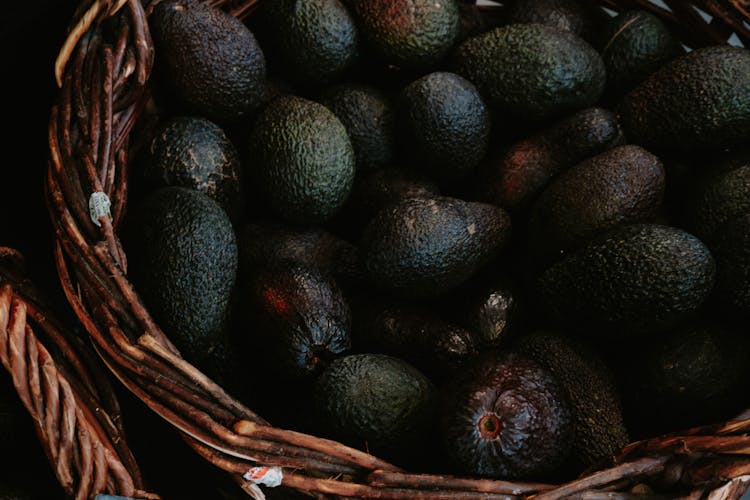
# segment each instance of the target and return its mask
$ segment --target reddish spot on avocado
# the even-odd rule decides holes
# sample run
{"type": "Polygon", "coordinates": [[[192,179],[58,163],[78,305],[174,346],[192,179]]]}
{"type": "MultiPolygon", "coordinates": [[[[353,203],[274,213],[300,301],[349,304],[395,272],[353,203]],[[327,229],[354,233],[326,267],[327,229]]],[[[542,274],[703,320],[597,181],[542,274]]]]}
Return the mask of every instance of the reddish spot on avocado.
{"type": "Polygon", "coordinates": [[[284,297],[280,290],[273,288],[267,288],[262,293],[263,299],[269,310],[280,315],[286,315],[289,311],[290,307],[288,302],[284,297]]]}

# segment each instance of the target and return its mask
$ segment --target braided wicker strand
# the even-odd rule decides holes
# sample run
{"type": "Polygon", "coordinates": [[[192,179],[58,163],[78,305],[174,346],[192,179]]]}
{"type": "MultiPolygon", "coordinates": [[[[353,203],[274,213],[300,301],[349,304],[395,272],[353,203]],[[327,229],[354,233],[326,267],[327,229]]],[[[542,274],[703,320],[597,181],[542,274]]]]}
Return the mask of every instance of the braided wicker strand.
{"type": "MultiPolygon", "coordinates": [[[[563,485],[533,484],[410,473],[365,453],[325,439],[273,427],[184,360],[153,320],[127,278],[127,263],[116,233],[127,199],[127,166],[136,122],[149,100],[148,81],[154,59],[147,21],[150,2],[133,0],[118,2],[96,0],[83,3],[55,67],[61,87],[58,103],[51,111],[49,133],[51,159],[46,184],[48,207],[57,236],[56,259],[59,277],[69,302],[113,375],[155,412],[171,423],[193,449],[210,463],[232,474],[245,492],[257,498],[263,497],[254,484],[241,478],[249,468],[262,465],[283,467],[283,484],[317,498],[441,499],[533,498],[630,498],[646,484],[662,488],[679,487],[692,497],[736,498],[746,489],[750,465],[749,420],[703,427],[630,445],[600,469],[563,485]],[[112,202],[111,215],[91,220],[87,208],[90,195],[102,191],[112,202]]],[[[609,8],[649,8],[668,22],[689,46],[726,42],[733,32],[744,44],[750,40],[748,29],[742,21],[747,18],[746,5],[738,0],[692,2],[715,17],[709,24],[687,2],[671,1],[671,12],[644,0],[603,0],[598,3],[609,8]]],[[[249,15],[258,1],[210,0],[239,18],[249,15]]]]}

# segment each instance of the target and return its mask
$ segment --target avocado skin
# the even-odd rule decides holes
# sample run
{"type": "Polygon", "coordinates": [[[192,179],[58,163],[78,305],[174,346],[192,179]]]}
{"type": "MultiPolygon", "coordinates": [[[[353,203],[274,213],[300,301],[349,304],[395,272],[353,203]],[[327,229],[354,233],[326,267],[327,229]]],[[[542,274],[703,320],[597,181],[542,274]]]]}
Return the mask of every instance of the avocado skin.
{"type": "Polygon", "coordinates": [[[439,417],[440,436],[447,458],[457,471],[476,476],[501,479],[543,480],[554,474],[568,456],[573,436],[573,425],[570,404],[560,383],[551,373],[529,357],[516,352],[493,350],[485,353],[454,379],[443,389],[439,417]],[[480,419],[487,414],[495,414],[499,421],[499,434],[493,438],[485,438],[480,429],[480,419]]]}
{"type": "Polygon", "coordinates": [[[254,111],[263,103],[266,93],[266,73],[265,56],[253,34],[242,22],[222,10],[196,0],[166,0],[156,4],[150,19],[156,55],[157,65],[178,103],[188,112],[201,115],[221,124],[233,122],[254,111]]]}
{"type": "Polygon", "coordinates": [[[295,96],[284,96],[274,100],[265,108],[254,124],[250,136],[250,156],[254,163],[248,169],[269,208],[285,221],[298,224],[315,224],[327,221],[343,206],[351,190],[355,169],[354,153],[345,127],[331,111],[321,104],[295,96]]]}
{"type": "Polygon", "coordinates": [[[307,86],[326,84],[338,78],[350,68],[358,56],[359,35],[355,24],[349,12],[339,0],[277,0],[262,4],[260,13],[265,23],[270,46],[280,71],[287,75],[293,82],[307,86]]]}
{"type": "Polygon", "coordinates": [[[459,9],[456,0],[356,0],[350,0],[349,4],[354,14],[363,40],[369,51],[384,62],[398,66],[408,70],[423,70],[434,66],[439,63],[448,52],[458,37],[460,29],[459,9]]]}
{"type": "Polygon", "coordinates": [[[216,201],[236,224],[244,215],[244,195],[242,187],[241,168],[238,151],[220,126],[203,117],[191,116],[176,116],[162,123],[150,145],[148,157],[143,174],[146,181],[152,188],[171,186],[180,186],[197,190],[206,194],[216,201]]]}
{"type": "Polygon", "coordinates": [[[454,181],[468,176],[485,156],[489,143],[491,126],[490,113],[474,85],[462,77],[451,72],[433,72],[418,79],[402,90],[399,102],[401,136],[404,148],[428,175],[440,181],[454,181]]]}
{"type": "Polygon", "coordinates": [[[750,317],[750,212],[749,212],[723,225],[711,247],[716,259],[717,269],[717,280],[714,300],[725,310],[745,318],[750,317]]]}
{"type": "Polygon", "coordinates": [[[715,261],[708,248],[694,236],[678,228],[657,224],[628,224],[614,229],[590,241],[541,272],[535,281],[540,302],[553,320],[594,336],[606,336],[611,339],[629,338],[666,330],[686,315],[702,306],[712,289],[715,278],[715,261]]]}
{"type": "Polygon", "coordinates": [[[397,457],[400,462],[406,454],[410,456],[421,450],[431,430],[437,399],[437,389],[421,372],[402,359],[384,354],[370,353],[359,353],[336,359],[317,380],[314,389],[314,408],[317,419],[325,433],[349,445],[375,453],[397,457]]]}
{"type": "Polygon", "coordinates": [[[420,198],[407,198],[380,211],[369,223],[360,242],[361,253],[366,274],[376,288],[401,298],[412,299],[435,298],[467,280],[483,266],[499,254],[509,237],[511,225],[510,218],[503,209],[487,204],[465,201],[448,197],[424,197],[420,198]]]}
{"type": "Polygon", "coordinates": [[[395,114],[389,98],[377,88],[367,84],[343,83],[325,89],[319,101],[332,111],[347,129],[354,150],[358,172],[370,171],[387,166],[393,159],[395,152],[395,114]]]}
{"type": "Polygon", "coordinates": [[[631,10],[623,12],[607,21],[603,30],[601,54],[607,71],[607,85],[606,94],[611,97],[620,96],[629,91],[671,60],[685,53],[679,42],[663,22],[656,16],[644,10],[631,10]]]}
{"type": "Polygon", "coordinates": [[[686,152],[730,147],[747,141],[747,130],[750,125],[750,53],[747,49],[728,46],[712,46],[697,49],[672,61],[653,74],[624,97],[617,109],[623,128],[629,140],[655,152],[667,151],[686,152]]]}
{"type": "Polygon", "coordinates": [[[572,0],[525,0],[512,3],[505,17],[505,24],[536,23],[548,25],[563,31],[571,32],[591,43],[595,41],[600,24],[600,15],[584,1],[572,0]]]}
{"type": "Polygon", "coordinates": [[[548,370],[560,381],[570,400],[575,430],[572,448],[572,458],[574,463],[569,467],[578,474],[587,468],[610,460],[620,449],[630,442],[623,414],[621,392],[616,382],[615,375],[605,360],[593,346],[582,339],[551,331],[535,331],[518,337],[512,348],[532,358],[548,370]]]}
{"type": "Polygon", "coordinates": [[[153,192],[135,206],[126,220],[124,235],[130,263],[130,276],[154,319],[188,360],[209,371],[221,372],[223,363],[228,356],[228,322],[230,318],[231,297],[235,286],[238,262],[238,253],[235,235],[229,218],[219,205],[205,194],[184,187],[166,187],[153,192]]]}
{"type": "Polygon", "coordinates": [[[528,223],[529,248],[541,260],[553,259],[577,247],[594,236],[623,223],[646,221],[655,216],[662,203],[665,187],[665,170],[659,159],[641,147],[634,145],[626,145],[614,148],[582,162],[563,173],[546,188],[532,206],[528,223]]]}
{"type": "Polygon", "coordinates": [[[602,94],[606,79],[604,64],[595,49],[578,36],[541,24],[511,24],[488,32],[469,39],[458,46],[451,57],[451,69],[475,84],[490,107],[500,113],[524,123],[537,123],[560,117],[568,113],[594,105],[602,94]]]}
{"type": "Polygon", "coordinates": [[[496,204],[510,210],[522,210],[527,208],[543,188],[558,174],[589,157],[596,155],[624,143],[625,138],[616,116],[612,111],[597,106],[581,110],[563,118],[527,138],[512,144],[498,155],[490,154],[485,162],[479,168],[478,190],[480,198],[487,202],[496,204]]]}

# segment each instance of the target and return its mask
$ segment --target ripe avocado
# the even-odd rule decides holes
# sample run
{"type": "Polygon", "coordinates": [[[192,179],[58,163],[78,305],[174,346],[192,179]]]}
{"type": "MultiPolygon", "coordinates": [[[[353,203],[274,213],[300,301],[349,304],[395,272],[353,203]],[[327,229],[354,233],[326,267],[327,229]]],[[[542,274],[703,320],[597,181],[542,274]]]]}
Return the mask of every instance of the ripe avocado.
{"type": "Polygon", "coordinates": [[[242,187],[240,159],[237,150],[222,128],[205,118],[194,116],[177,116],[168,119],[160,125],[150,145],[143,173],[144,179],[151,189],[169,186],[180,186],[197,190],[206,194],[216,201],[227,213],[236,225],[244,214],[244,203],[242,187]]]}
{"type": "Polygon", "coordinates": [[[595,49],[576,35],[543,24],[513,24],[497,28],[469,39],[458,46],[452,55],[452,70],[475,84],[489,105],[501,114],[517,120],[521,123],[537,123],[556,118],[595,104],[602,94],[606,79],[604,64],[595,49]]]}
{"type": "Polygon", "coordinates": [[[353,182],[355,167],[354,153],[345,127],[333,113],[321,104],[295,96],[281,96],[265,107],[253,126],[250,136],[250,157],[253,163],[247,167],[255,187],[268,204],[270,209],[287,222],[302,224],[314,224],[323,222],[333,217],[345,202],[353,182]]]}
{"type": "Polygon", "coordinates": [[[439,181],[453,182],[469,175],[484,157],[489,144],[491,124],[489,111],[474,85],[460,76],[450,72],[433,72],[416,80],[404,88],[400,95],[399,106],[400,115],[399,122],[404,151],[408,152],[423,171],[439,181]]]}
{"type": "Polygon", "coordinates": [[[547,25],[575,34],[592,44],[596,39],[600,26],[602,14],[591,7],[587,1],[571,0],[521,0],[511,3],[505,18],[506,24],[530,23],[538,23],[547,25]]]}
{"type": "Polygon", "coordinates": [[[669,61],[685,53],[679,42],[668,27],[655,15],[643,10],[627,10],[608,20],[604,26],[600,51],[607,71],[607,87],[605,93],[612,98],[619,97],[632,89],[669,61]]]}
{"type": "Polygon", "coordinates": [[[435,298],[466,281],[482,267],[498,255],[509,237],[511,223],[508,214],[501,208],[486,204],[464,201],[456,198],[433,196],[434,197],[407,198],[380,211],[369,223],[360,242],[363,263],[366,274],[376,288],[398,297],[416,299],[435,298]]]}
{"type": "Polygon", "coordinates": [[[437,391],[433,384],[418,370],[402,359],[384,354],[363,353],[347,355],[334,361],[321,375],[316,382],[314,390],[314,408],[317,419],[324,433],[349,445],[401,461],[420,452],[431,433],[437,399],[437,391]]]}
{"type": "Polygon", "coordinates": [[[567,393],[571,406],[575,431],[570,468],[576,475],[589,467],[605,463],[630,441],[622,411],[621,391],[616,382],[614,373],[603,357],[594,347],[582,339],[550,331],[536,331],[517,337],[512,348],[532,358],[553,374],[560,382],[567,393]]]}
{"type": "Polygon", "coordinates": [[[411,70],[422,70],[437,65],[448,52],[458,37],[460,24],[458,4],[456,0],[349,0],[364,42],[369,51],[384,62],[411,70]]]}
{"type": "Polygon", "coordinates": [[[514,352],[489,351],[457,377],[444,389],[440,414],[440,434],[447,457],[460,470],[467,474],[502,479],[543,480],[557,471],[569,454],[573,436],[573,424],[570,404],[560,383],[552,374],[530,358],[514,352]]]}
{"type": "Polygon", "coordinates": [[[603,108],[595,107],[584,109],[559,120],[528,137],[511,145],[498,155],[490,154],[479,170],[477,189],[482,200],[510,209],[526,209],[540,191],[559,173],[589,157],[594,156],[616,146],[623,144],[625,139],[616,116],[613,112],[603,108]]]}
{"type": "Polygon", "coordinates": [[[242,117],[253,112],[263,103],[266,93],[266,74],[265,57],[252,32],[242,22],[217,7],[198,0],[164,0],[156,4],[149,21],[154,40],[155,66],[173,97],[184,113],[201,115],[220,124],[237,121],[242,117]]]}
{"type": "Polygon", "coordinates": [[[391,162],[394,156],[395,142],[395,118],[390,99],[376,87],[364,84],[345,83],[332,86],[325,90],[320,98],[320,102],[332,111],[339,119],[346,128],[354,150],[356,161],[357,171],[362,172],[384,167],[391,162]]]}
{"type": "Polygon", "coordinates": [[[666,64],[626,95],[617,109],[624,130],[629,140],[655,152],[668,151],[684,152],[722,148],[744,143],[748,138],[747,130],[750,126],[750,49],[721,45],[696,49],[666,64]]]}
{"type": "Polygon", "coordinates": [[[231,222],[221,207],[208,196],[198,191],[181,187],[166,187],[154,191],[134,207],[125,221],[123,237],[129,258],[129,272],[150,313],[187,360],[214,375],[223,373],[228,358],[228,326],[232,294],[235,287],[238,259],[237,243],[231,222]]]}
{"type": "Polygon", "coordinates": [[[261,41],[268,43],[268,52],[274,56],[268,60],[275,65],[270,69],[285,75],[295,83],[308,86],[328,83],[338,78],[350,68],[358,56],[359,35],[353,19],[349,12],[339,0],[273,0],[275,1],[262,3],[259,15],[265,25],[263,33],[268,35],[267,40],[264,36],[261,41]]]}
{"type": "Polygon", "coordinates": [[[710,251],[700,240],[679,228],[657,224],[628,224],[614,229],[592,240],[543,271],[536,279],[536,287],[541,302],[552,318],[560,324],[610,339],[621,337],[631,339],[638,335],[667,329],[703,305],[713,287],[715,278],[715,263],[710,251]]]}
{"type": "Polygon", "coordinates": [[[542,260],[557,258],[595,236],[622,223],[647,221],[655,216],[662,203],[665,187],[665,173],[663,165],[658,158],[639,146],[626,145],[614,148],[582,162],[563,173],[546,188],[533,204],[528,221],[528,235],[530,252],[542,260]]]}

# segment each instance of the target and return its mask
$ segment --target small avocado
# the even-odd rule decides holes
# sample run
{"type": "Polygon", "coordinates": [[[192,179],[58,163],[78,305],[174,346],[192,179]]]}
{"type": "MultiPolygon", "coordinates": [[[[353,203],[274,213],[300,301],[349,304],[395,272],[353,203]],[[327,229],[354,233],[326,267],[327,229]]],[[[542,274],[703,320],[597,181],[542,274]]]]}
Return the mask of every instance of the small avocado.
{"type": "Polygon", "coordinates": [[[554,259],[577,247],[594,236],[623,223],[648,221],[654,218],[662,203],[666,183],[664,167],[658,158],[641,147],[634,145],[624,145],[612,149],[582,162],[561,174],[543,191],[532,206],[528,222],[529,251],[541,260],[554,259]]]}
{"type": "Polygon", "coordinates": [[[401,298],[424,299],[437,297],[469,279],[472,275],[498,255],[509,238],[511,226],[510,217],[503,209],[487,204],[463,201],[457,198],[434,196],[432,197],[408,198],[382,209],[369,223],[360,242],[361,255],[366,274],[375,288],[401,298]]]}
{"type": "Polygon", "coordinates": [[[455,324],[444,320],[428,307],[419,306],[403,301],[367,298],[354,301],[354,317],[353,340],[360,351],[381,353],[399,357],[410,363],[436,383],[441,383],[450,377],[459,369],[476,356],[478,352],[475,340],[471,332],[455,324]]]}
{"type": "Polygon", "coordinates": [[[590,43],[595,41],[601,25],[602,13],[597,11],[587,1],[571,0],[525,0],[512,2],[504,19],[506,24],[531,23],[538,23],[547,25],[575,34],[590,43]]]}
{"type": "Polygon", "coordinates": [[[490,153],[479,169],[477,188],[480,198],[508,209],[522,210],[528,207],[542,189],[558,174],[589,157],[594,156],[616,146],[623,144],[625,140],[622,130],[615,114],[609,110],[597,107],[583,109],[563,118],[522,140],[516,142],[503,150],[497,155],[490,153]]]}
{"type": "Polygon", "coordinates": [[[559,118],[572,112],[594,105],[602,94],[606,80],[605,69],[600,56],[592,46],[576,35],[543,24],[513,24],[497,28],[469,39],[458,46],[452,54],[450,67],[455,72],[473,83],[480,91],[488,105],[502,115],[517,120],[521,123],[539,123],[559,118]]]}
{"type": "Polygon", "coordinates": [[[554,331],[534,331],[518,337],[513,344],[513,349],[532,358],[553,374],[560,381],[570,400],[575,431],[572,447],[572,461],[568,468],[575,474],[579,474],[589,467],[608,463],[620,449],[630,442],[623,414],[620,388],[617,384],[614,372],[605,359],[593,345],[582,339],[554,331]]]}
{"type": "Polygon", "coordinates": [[[421,70],[436,66],[449,51],[458,37],[460,24],[458,4],[457,0],[349,0],[365,46],[372,54],[384,62],[409,70],[421,70]]]}
{"type": "Polygon", "coordinates": [[[617,108],[621,123],[629,140],[657,153],[664,151],[686,152],[719,149],[747,142],[747,130],[750,125],[750,50],[726,45],[718,45],[696,49],[667,63],[627,94],[617,108]]]}
{"type": "Polygon", "coordinates": [[[659,17],[647,11],[641,10],[627,10],[607,20],[603,28],[601,47],[600,51],[607,71],[607,87],[605,93],[612,98],[622,96],[670,61],[684,53],[679,41],[659,17]]]}
{"type": "Polygon", "coordinates": [[[167,186],[180,186],[197,190],[206,194],[216,201],[227,213],[236,225],[244,215],[244,204],[239,153],[222,128],[206,118],[194,116],[176,116],[168,119],[161,124],[151,142],[143,173],[145,180],[151,190],[167,186]]]}
{"type": "Polygon", "coordinates": [[[626,382],[626,401],[633,426],[650,435],[684,429],[695,426],[722,422],[740,413],[750,401],[747,397],[748,383],[750,372],[747,360],[750,355],[750,340],[746,333],[713,318],[702,317],[679,325],[664,336],[649,342],[648,349],[642,348],[629,355],[627,366],[621,367],[622,377],[626,382]]]}
{"type": "Polygon", "coordinates": [[[622,225],[593,239],[550,266],[538,275],[535,284],[540,302],[554,321],[602,339],[633,338],[649,333],[662,332],[702,306],[713,288],[716,268],[713,256],[705,244],[694,236],[676,227],[650,223],[622,225]]]}
{"type": "Polygon", "coordinates": [[[247,167],[255,187],[272,211],[285,221],[298,224],[315,224],[327,221],[343,206],[351,190],[355,169],[354,152],[345,127],[333,113],[321,104],[297,96],[281,96],[266,106],[254,124],[250,134],[249,148],[252,164],[247,167]]]}
{"type": "Polygon", "coordinates": [[[171,95],[184,113],[200,115],[220,124],[235,122],[244,116],[256,111],[264,101],[266,94],[266,72],[265,57],[254,35],[241,21],[211,4],[197,0],[165,0],[156,4],[149,21],[154,40],[155,67],[169,91],[164,95],[171,95]]]}
{"type": "Polygon", "coordinates": [[[719,303],[721,308],[743,318],[750,317],[750,211],[723,225],[716,235],[716,239],[710,247],[716,259],[717,273],[717,280],[713,299],[719,303]]]}
{"type": "Polygon", "coordinates": [[[349,12],[339,0],[276,0],[261,4],[259,14],[266,26],[264,31],[268,36],[261,40],[268,43],[269,60],[275,65],[272,69],[287,76],[295,83],[306,86],[326,84],[339,78],[352,66],[358,56],[359,35],[353,19],[349,12]]]}
{"type": "Polygon", "coordinates": [[[263,353],[263,363],[274,376],[285,382],[305,383],[317,377],[334,359],[347,353],[351,347],[351,311],[349,305],[336,281],[328,274],[319,268],[286,262],[257,269],[250,278],[243,282],[243,293],[239,303],[247,315],[244,332],[239,333],[247,338],[242,340],[263,353]]]}
{"type": "Polygon", "coordinates": [[[489,145],[491,126],[490,113],[475,86],[461,76],[448,72],[433,72],[418,79],[404,88],[399,98],[399,125],[403,147],[424,172],[441,182],[453,182],[469,175],[484,157],[489,145]]]}
{"type": "Polygon", "coordinates": [[[236,239],[232,224],[226,213],[213,199],[198,191],[182,187],[165,187],[152,192],[132,209],[125,221],[123,237],[129,260],[129,274],[149,311],[165,333],[187,359],[213,375],[222,373],[226,366],[229,336],[228,329],[231,310],[231,301],[235,286],[238,262],[238,252],[236,239]]]}
{"type": "Polygon", "coordinates": [[[405,456],[412,456],[419,453],[431,435],[437,398],[437,389],[421,372],[402,359],[392,356],[374,353],[361,353],[345,356],[335,360],[321,375],[316,382],[314,390],[314,411],[323,433],[348,445],[403,462],[405,456]]]}
{"type": "Polygon", "coordinates": [[[530,358],[514,352],[489,351],[457,377],[443,391],[439,417],[440,435],[448,459],[458,470],[470,475],[500,479],[544,480],[555,473],[569,455],[574,429],[570,404],[562,386],[552,374],[530,358]]]}
{"type": "Polygon", "coordinates": [[[343,83],[328,88],[323,91],[320,102],[333,112],[346,128],[355,153],[357,172],[364,172],[387,166],[393,160],[395,153],[395,113],[389,97],[376,87],[367,84],[343,83]]]}

